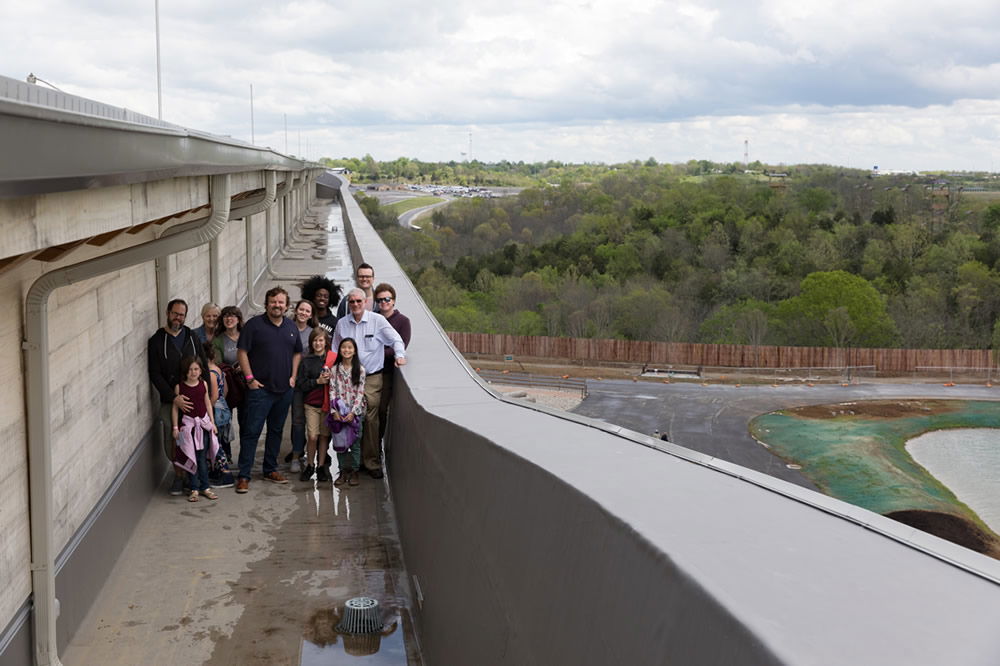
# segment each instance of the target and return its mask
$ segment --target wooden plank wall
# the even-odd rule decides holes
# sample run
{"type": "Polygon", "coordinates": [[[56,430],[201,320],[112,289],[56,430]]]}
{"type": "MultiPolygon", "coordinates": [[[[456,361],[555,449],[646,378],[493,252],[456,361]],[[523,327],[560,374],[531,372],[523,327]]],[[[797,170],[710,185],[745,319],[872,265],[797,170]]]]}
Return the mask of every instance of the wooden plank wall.
{"type": "Polygon", "coordinates": [[[590,339],[448,332],[451,339],[461,353],[485,355],[565,359],[578,362],[625,362],[658,366],[690,366],[768,368],[783,368],[861,366],[874,366],[879,374],[911,373],[919,367],[962,368],[986,368],[992,366],[991,350],[955,349],[909,349],[760,346],[590,339]]]}

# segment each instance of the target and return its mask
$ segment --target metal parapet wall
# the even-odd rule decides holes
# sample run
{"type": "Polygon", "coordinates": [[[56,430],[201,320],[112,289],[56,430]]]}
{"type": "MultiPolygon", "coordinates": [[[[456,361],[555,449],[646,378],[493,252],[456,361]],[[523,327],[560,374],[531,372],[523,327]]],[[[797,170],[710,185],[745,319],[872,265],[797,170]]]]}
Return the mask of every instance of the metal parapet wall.
{"type": "Polygon", "coordinates": [[[502,400],[474,378],[345,188],[341,204],[359,253],[376,268],[377,278],[395,285],[400,309],[412,319],[414,336],[396,393],[386,445],[390,481],[406,563],[416,601],[422,650],[429,663],[450,664],[942,664],[996,664],[1000,654],[994,619],[1000,604],[1000,567],[997,562],[831,498],[677,447],[660,450],[652,440],[602,423],[502,400]]]}

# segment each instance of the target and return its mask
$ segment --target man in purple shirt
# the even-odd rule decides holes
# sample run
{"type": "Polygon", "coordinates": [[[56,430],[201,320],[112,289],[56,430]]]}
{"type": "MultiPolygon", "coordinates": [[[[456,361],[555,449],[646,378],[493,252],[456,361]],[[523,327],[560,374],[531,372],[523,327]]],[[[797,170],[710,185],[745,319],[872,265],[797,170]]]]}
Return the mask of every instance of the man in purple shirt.
{"type": "MultiPolygon", "coordinates": [[[[381,283],[374,288],[376,311],[382,314],[403,340],[404,348],[408,346],[411,336],[411,327],[410,320],[396,309],[396,292],[393,286],[387,283],[381,283]]],[[[391,346],[386,346],[384,350],[383,383],[379,409],[379,439],[383,439],[386,428],[389,406],[392,395],[395,356],[391,346]]]]}

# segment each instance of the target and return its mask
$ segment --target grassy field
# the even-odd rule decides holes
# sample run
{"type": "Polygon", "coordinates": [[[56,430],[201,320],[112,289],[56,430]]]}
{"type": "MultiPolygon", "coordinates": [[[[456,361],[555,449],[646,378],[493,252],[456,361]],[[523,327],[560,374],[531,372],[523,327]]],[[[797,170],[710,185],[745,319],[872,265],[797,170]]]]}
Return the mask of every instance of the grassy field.
{"type": "Polygon", "coordinates": [[[444,201],[443,197],[429,196],[421,196],[395,202],[389,205],[383,206],[393,214],[398,216],[408,211],[425,206],[444,201]]]}

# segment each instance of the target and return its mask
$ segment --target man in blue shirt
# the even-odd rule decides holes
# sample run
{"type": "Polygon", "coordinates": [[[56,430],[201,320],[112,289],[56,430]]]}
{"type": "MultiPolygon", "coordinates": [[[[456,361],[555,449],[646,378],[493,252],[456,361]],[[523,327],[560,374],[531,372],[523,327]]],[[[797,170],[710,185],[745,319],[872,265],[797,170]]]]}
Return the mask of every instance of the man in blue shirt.
{"type": "Polygon", "coordinates": [[[357,344],[358,358],[366,373],[365,385],[366,411],[362,434],[362,464],[372,478],[382,478],[379,431],[379,410],[382,387],[382,374],[385,357],[384,347],[391,346],[395,355],[395,366],[400,367],[406,363],[404,342],[398,333],[383,316],[367,309],[365,293],[361,288],[351,289],[346,298],[350,314],[340,319],[336,326],[332,348],[336,351],[344,338],[353,338],[357,344]]]}
{"type": "Polygon", "coordinates": [[[247,382],[246,413],[245,426],[240,435],[239,476],[236,485],[236,493],[247,493],[258,441],[266,421],[267,427],[263,465],[263,478],[276,483],[287,483],[287,479],[277,470],[277,458],[280,448],[283,426],[288,414],[302,350],[301,340],[297,326],[284,316],[288,306],[288,293],[279,286],[266,292],[266,313],[250,319],[241,329],[237,354],[240,366],[247,382]]]}

